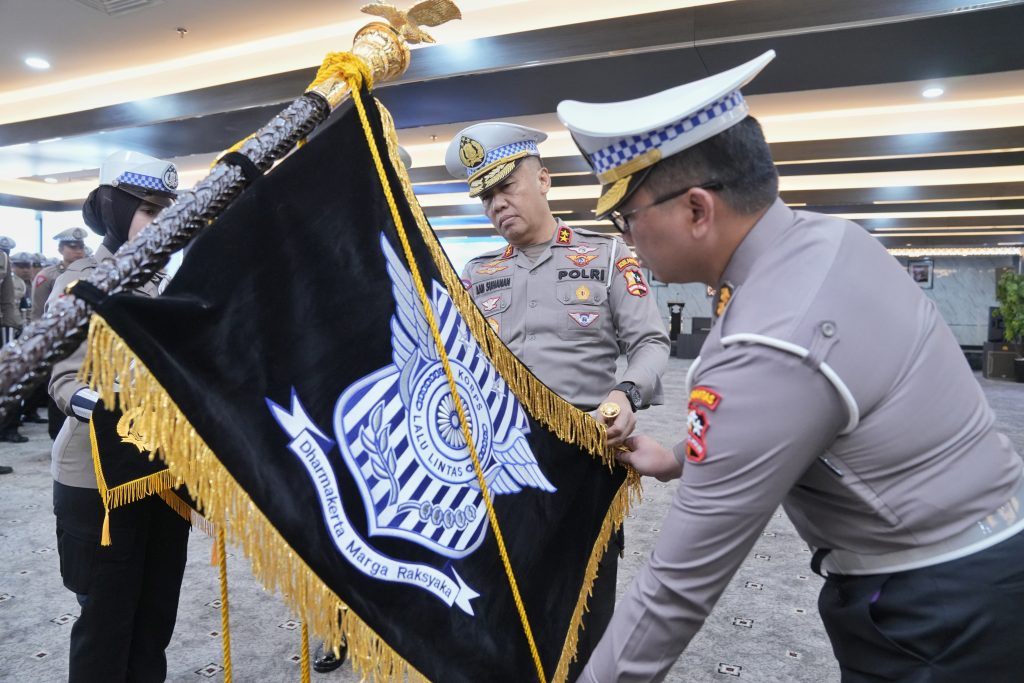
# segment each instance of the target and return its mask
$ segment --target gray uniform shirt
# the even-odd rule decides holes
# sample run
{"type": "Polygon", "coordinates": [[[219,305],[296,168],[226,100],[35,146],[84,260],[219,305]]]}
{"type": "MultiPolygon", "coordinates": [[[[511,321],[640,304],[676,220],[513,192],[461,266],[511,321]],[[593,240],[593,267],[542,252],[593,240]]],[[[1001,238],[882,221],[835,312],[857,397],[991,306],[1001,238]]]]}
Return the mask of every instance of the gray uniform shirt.
{"type": "MultiPolygon", "coordinates": [[[[89,432],[89,424],[74,417],[70,404],[74,394],[87,386],[77,379],[78,370],[85,358],[84,342],[76,351],[55,365],[50,379],[49,392],[59,408],[68,416],[54,442],[51,453],[51,473],[55,481],[65,485],[84,488],[97,488],[89,432]]],[[[111,253],[102,245],[97,248],[94,257],[87,257],[74,261],[55,281],[47,306],[62,296],[66,287],[74,281],[88,276],[100,261],[112,258],[111,253]]],[[[142,295],[156,296],[159,289],[158,281],[162,275],[135,291],[142,295]]]]}
{"type": "Polygon", "coordinates": [[[596,682],[661,680],[701,625],[778,505],[782,503],[799,533],[812,546],[875,555],[938,543],[962,532],[1008,501],[1019,485],[1023,463],[1006,438],[993,430],[994,417],[953,336],[932,303],[876,240],[854,223],[808,212],[794,212],[777,200],[737,248],[723,277],[734,289],[725,311],[715,322],[689,377],[688,435],[676,450],[685,461],[681,481],[650,560],[623,597],[581,680],[596,682]]]}
{"type": "Polygon", "coordinates": [[[541,381],[572,404],[588,410],[595,408],[615,385],[616,359],[625,352],[628,364],[622,378],[636,384],[645,403],[660,401],[660,378],[667,364],[669,339],[652,293],[640,272],[639,264],[619,239],[593,232],[569,227],[560,221],[551,242],[534,261],[514,247],[488,252],[470,261],[463,272],[463,284],[503,342],[541,381]]]}
{"type": "Polygon", "coordinates": [[[62,261],[61,263],[43,268],[36,276],[33,282],[31,320],[38,320],[43,314],[45,305],[53,289],[56,278],[66,270],[62,261]]]}
{"type": "Polygon", "coordinates": [[[14,276],[9,256],[6,252],[0,251],[0,326],[17,328],[22,326],[21,315],[15,293],[14,276]]]}

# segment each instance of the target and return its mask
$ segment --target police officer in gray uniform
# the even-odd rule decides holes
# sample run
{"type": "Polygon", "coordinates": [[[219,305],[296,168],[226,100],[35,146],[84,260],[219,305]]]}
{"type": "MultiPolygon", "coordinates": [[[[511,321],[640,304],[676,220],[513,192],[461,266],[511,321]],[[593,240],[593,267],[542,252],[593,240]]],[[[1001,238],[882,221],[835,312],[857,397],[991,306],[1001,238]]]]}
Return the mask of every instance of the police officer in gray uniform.
{"type": "Polygon", "coordinates": [[[84,241],[88,234],[84,228],[77,227],[67,229],[55,235],[53,239],[57,241],[61,260],[54,265],[47,265],[37,274],[33,282],[33,301],[31,319],[36,320],[42,316],[45,303],[53,289],[56,278],[66,270],[70,264],[86,256],[84,241]]]}
{"type": "MultiPolygon", "coordinates": [[[[660,377],[667,363],[669,344],[667,333],[636,258],[618,238],[569,226],[552,215],[546,197],[551,185],[549,173],[541,162],[537,145],[547,137],[543,132],[509,123],[491,122],[467,127],[452,140],[446,153],[446,166],[452,176],[469,181],[470,196],[480,197],[485,213],[508,246],[470,260],[463,273],[463,282],[490,325],[512,352],[545,384],[569,402],[607,422],[609,445],[620,444],[635,426],[635,411],[660,398],[660,377]],[[624,352],[628,361],[620,382],[616,385],[616,359],[624,352]],[[613,415],[602,416],[595,409],[602,404],[614,404],[613,415]]],[[[620,534],[601,561],[578,650],[580,667],[604,630],[615,601],[616,556],[623,543],[620,534]]]]}
{"type": "MultiPolygon", "coordinates": [[[[52,449],[53,498],[61,576],[65,587],[75,593],[82,610],[70,633],[69,683],[84,681],[163,681],[166,676],[166,651],[175,625],[180,587],[186,560],[189,524],[155,494],[111,510],[109,521],[112,546],[100,546],[104,509],[98,492],[90,441],[90,422],[99,397],[77,378],[85,354],[84,345],[55,365],[48,391],[67,417],[52,449]]],[[[90,194],[83,207],[84,221],[104,239],[95,256],[76,259],[57,279],[47,305],[61,297],[70,283],[88,276],[102,260],[111,258],[121,245],[135,238],[174,199],[177,177],[175,165],[137,152],[114,152],[100,168],[100,185],[90,194]]],[[[159,274],[134,291],[139,296],[157,296],[164,280],[159,274]]]]}
{"type": "Polygon", "coordinates": [[[818,605],[845,681],[1018,681],[1024,660],[1024,535],[1022,462],[1007,439],[993,429],[994,417],[951,332],[932,303],[874,238],[853,222],[790,209],[777,198],[777,175],[760,129],[738,90],[775,56],[772,51],[738,68],[637,101],[595,105],[564,101],[557,110],[604,186],[597,214],[610,217],[661,281],[708,283],[718,288],[717,319],[688,377],[688,432],[671,450],[644,436],[633,436],[621,458],[645,474],[681,480],[652,556],[620,603],[581,680],[593,682],[661,680],[698,629],[780,503],[814,552],[812,566],[827,576],[818,605]]]}

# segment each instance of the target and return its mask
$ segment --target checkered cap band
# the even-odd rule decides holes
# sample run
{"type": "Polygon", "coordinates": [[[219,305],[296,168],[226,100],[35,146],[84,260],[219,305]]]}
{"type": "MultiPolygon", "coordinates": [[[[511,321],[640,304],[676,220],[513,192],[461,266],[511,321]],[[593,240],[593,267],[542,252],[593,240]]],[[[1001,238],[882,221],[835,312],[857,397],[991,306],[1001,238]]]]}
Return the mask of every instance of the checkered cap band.
{"type": "Polygon", "coordinates": [[[653,149],[660,148],[669,142],[713,120],[743,104],[744,100],[738,89],[682,120],[653,131],[619,140],[612,144],[593,153],[590,157],[596,175],[600,177],[603,173],[623,165],[653,149]]]}
{"type": "Polygon", "coordinates": [[[467,177],[471,177],[477,173],[504,159],[525,151],[530,155],[535,155],[539,156],[539,151],[535,141],[530,140],[528,141],[519,141],[497,147],[486,153],[483,162],[472,168],[467,168],[467,177]]]}
{"type": "Polygon", "coordinates": [[[161,178],[132,172],[123,172],[116,180],[118,185],[124,184],[173,195],[176,191],[166,185],[161,178]]]}

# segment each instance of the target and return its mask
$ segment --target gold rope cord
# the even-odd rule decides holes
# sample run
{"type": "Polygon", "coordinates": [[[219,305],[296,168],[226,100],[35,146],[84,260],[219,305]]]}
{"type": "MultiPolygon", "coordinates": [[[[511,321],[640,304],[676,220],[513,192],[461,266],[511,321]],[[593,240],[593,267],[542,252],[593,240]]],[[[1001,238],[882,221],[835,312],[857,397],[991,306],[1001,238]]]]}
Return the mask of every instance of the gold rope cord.
{"type": "Polygon", "coordinates": [[[219,527],[215,542],[217,547],[221,601],[222,645],[224,668],[224,683],[232,683],[232,670],[230,640],[228,591],[228,584],[226,560],[226,546],[224,529],[219,527]]]}
{"type": "Polygon", "coordinates": [[[456,383],[434,314],[432,305],[426,292],[394,197],[386,173],[361,97],[360,89],[353,85],[352,98],[359,115],[370,151],[395,225],[420,302],[445,373],[463,434],[473,463],[474,469],[512,594],[540,681],[546,683],[546,678],[540,658],[499,525],[487,484],[463,408],[456,383]]]}
{"type": "Polygon", "coordinates": [[[301,669],[301,683],[310,683],[309,646],[309,634],[307,622],[305,616],[303,616],[301,630],[301,653],[300,657],[301,669]]]}
{"type": "MultiPolygon", "coordinates": [[[[614,458],[613,451],[604,448],[606,428],[553,392],[536,378],[509,350],[486,322],[456,274],[431,228],[416,198],[408,174],[398,154],[397,135],[390,112],[377,100],[391,161],[397,172],[408,203],[416,219],[422,238],[426,243],[448,290],[479,343],[486,339],[488,354],[521,402],[532,411],[543,411],[549,406],[555,406],[551,413],[534,413],[534,417],[562,439],[587,450],[613,468],[614,458]],[[599,437],[600,449],[596,450],[588,447],[595,432],[599,437]],[[581,440],[565,436],[581,433],[587,438],[581,440]],[[518,387],[507,379],[511,376],[519,382],[518,387]],[[553,412],[555,419],[548,417],[553,412]]],[[[613,534],[620,528],[632,505],[640,500],[642,487],[639,474],[632,468],[627,468],[627,478],[613,498],[593,548],[560,658],[552,679],[553,683],[563,683],[568,675],[569,666],[576,658],[579,631],[601,559],[613,534]]]]}

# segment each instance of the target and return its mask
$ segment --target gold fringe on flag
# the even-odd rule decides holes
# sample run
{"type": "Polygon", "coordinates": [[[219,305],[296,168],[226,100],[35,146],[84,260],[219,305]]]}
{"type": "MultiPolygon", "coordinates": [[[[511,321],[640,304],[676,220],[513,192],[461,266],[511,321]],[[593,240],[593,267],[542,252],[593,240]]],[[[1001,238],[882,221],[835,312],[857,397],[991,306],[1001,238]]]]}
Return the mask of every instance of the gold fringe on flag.
{"type": "MultiPolygon", "coordinates": [[[[92,316],[85,360],[78,376],[96,391],[107,405],[119,405],[124,412],[138,411],[132,427],[152,445],[151,453],[169,465],[168,482],[185,482],[207,522],[221,531],[250,558],[255,577],[269,591],[279,590],[292,611],[303,615],[313,632],[334,649],[345,639],[355,672],[379,682],[426,681],[425,677],[398,654],[349,608],[301,559],[206,444],[158,380],[104,319],[92,316]],[[121,382],[119,395],[113,391],[118,377],[132,379],[121,382]]],[[[616,465],[614,453],[605,447],[605,427],[549,390],[508,349],[486,323],[445,256],[413,194],[411,184],[397,153],[397,139],[390,115],[380,107],[391,159],[419,228],[451,296],[475,336],[514,393],[530,412],[565,442],[571,443],[602,459],[610,469],[616,465]]],[[[552,681],[563,683],[576,651],[579,628],[601,559],[613,532],[619,527],[640,490],[639,476],[631,470],[609,509],[591,555],[563,649],[552,681]]],[[[350,71],[364,71],[348,64],[350,71]]]]}
{"type": "Polygon", "coordinates": [[[332,591],[294,551],[210,449],[156,378],[112,328],[100,316],[91,319],[86,357],[79,374],[109,406],[114,399],[114,381],[118,375],[133,378],[120,384],[120,407],[125,411],[145,407],[133,426],[153,446],[152,453],[166,463],[175,477],[186,483],[191,494],[209,522],[223,528],[230,542],[240,545],[251,562],[254,576],[269,591],[280,591],[287,605],[296,613],[305,615],[311,630],[330,647],[339,647],[343,639],[347,641],[354,669],[363,676],[379,682],[426,681],[425,677],[396,653],[332,591]]]}
{"type": "Polygon", "coordinates": [[[92,457],[98,490],[104,509],[104,516],[101,532],[101,546],[110,546],[112,542],[110,532],[110,510],[138,501],[149,495],[166,491],[177,485],[176,477],[167,469],[111,488],[107,486],[99,457],[98,443],[94,423],[90,420],[89,429],[92,457]]]}

